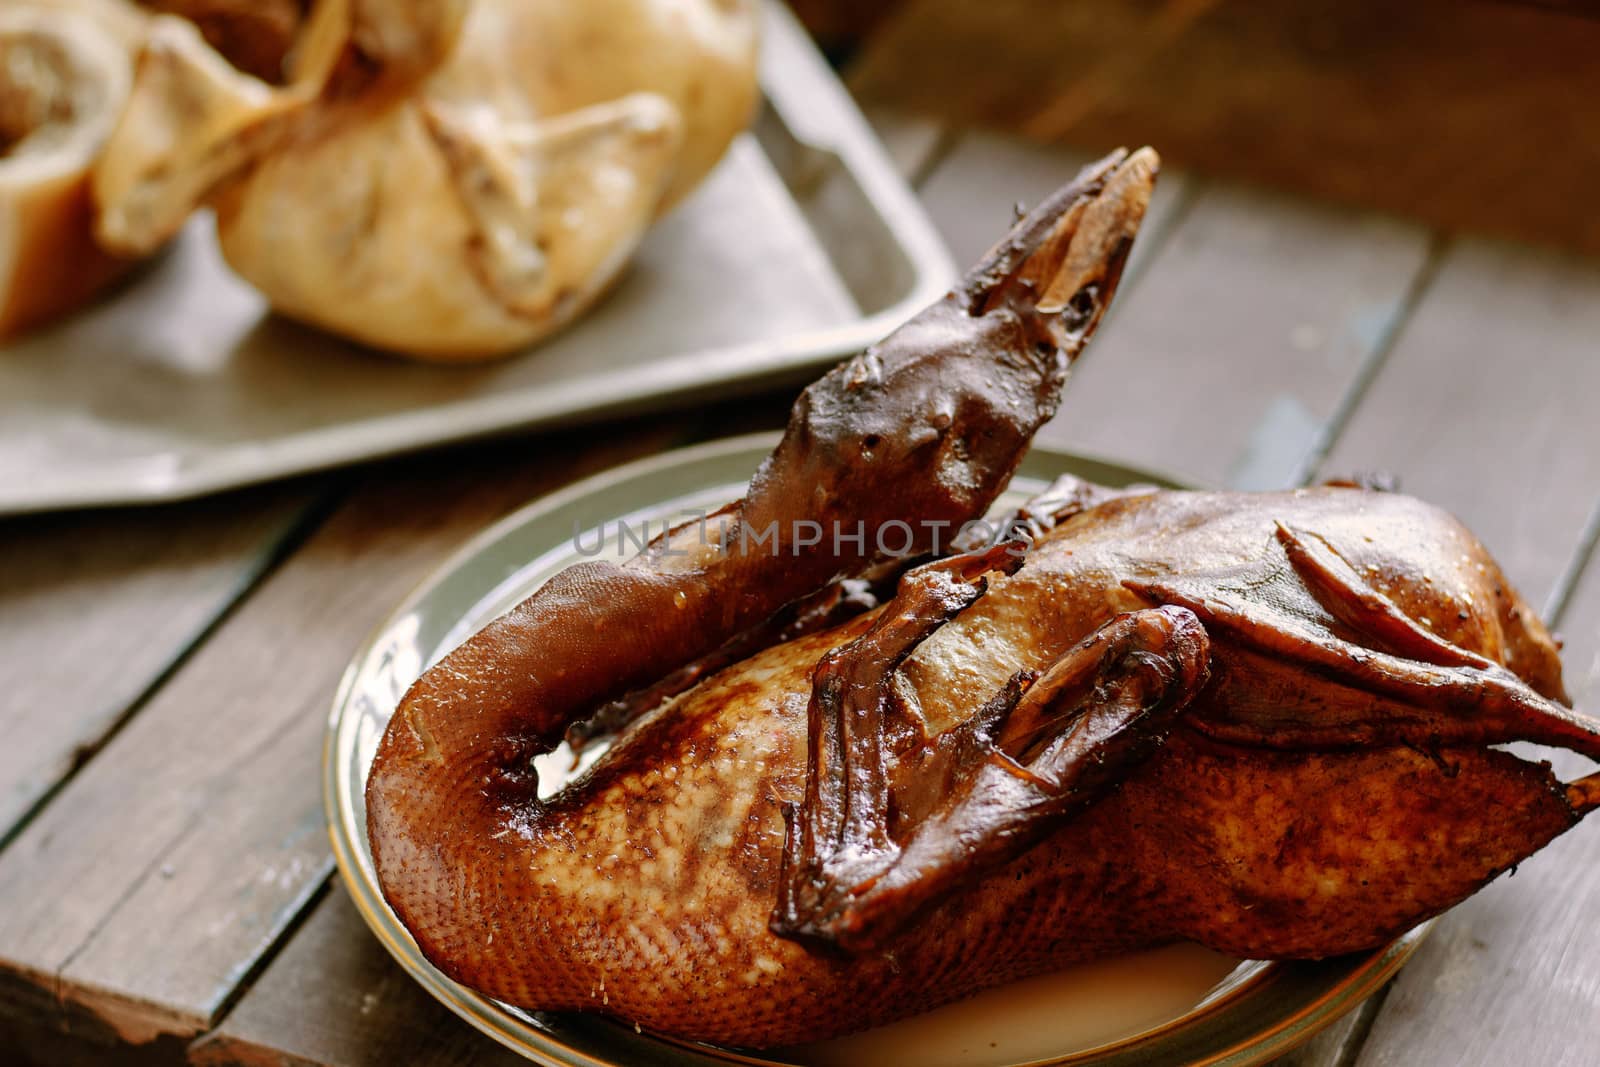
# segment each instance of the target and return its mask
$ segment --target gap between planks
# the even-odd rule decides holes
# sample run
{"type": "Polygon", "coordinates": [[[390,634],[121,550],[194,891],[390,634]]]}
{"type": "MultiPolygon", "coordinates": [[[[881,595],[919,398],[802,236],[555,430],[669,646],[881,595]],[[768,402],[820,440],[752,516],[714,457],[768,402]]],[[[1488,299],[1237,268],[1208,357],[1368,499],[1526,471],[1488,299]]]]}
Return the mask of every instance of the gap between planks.
{"type": "Polygon", "coordinates": [[[468,1067],[510,1067],[527,1061],[473,1030],[422,989],[389,955],[367,928],[342,886],[335,883],[296,935],[285,943],[243,998],[214,1029],[191,1043],[189,1059],[202,1067],[227,1065],[330,1064],[448,1063],[468,1067]]]}
{"type": "Polygon", "coordinates": [[[316,523],[336,492],[322,479],[228,494],[218,498],[164,507],[14,517],[0,522],[0,662],[24,664],[0,698],[0,718],[11,741],[0,756],[0,852],[82,767],[104,747],[163,683],[316,523]]]}
{"type": "MultiPolygon", "coordinates": [[[[1164,174],[1118,300],[1070,381],[1057,418],[1040,433],[1041,441],[1174,472],[1195,481],[1247,488],[1283,487],[1300,481],[1326,446],[1327,438],[1383,358],[1410,310],[1431,262],[1431,240],[1422,230],[1396,220],[1317,205],[1170,171],[1164,174]]],[[[960,263],[977,257],[1009,217],[1012,201],[1034,202],[1071,176],[1093,153],[1037,146],[1001,135],[971,132],[957,140],[919,189],[924,203],[960,263]]]]}

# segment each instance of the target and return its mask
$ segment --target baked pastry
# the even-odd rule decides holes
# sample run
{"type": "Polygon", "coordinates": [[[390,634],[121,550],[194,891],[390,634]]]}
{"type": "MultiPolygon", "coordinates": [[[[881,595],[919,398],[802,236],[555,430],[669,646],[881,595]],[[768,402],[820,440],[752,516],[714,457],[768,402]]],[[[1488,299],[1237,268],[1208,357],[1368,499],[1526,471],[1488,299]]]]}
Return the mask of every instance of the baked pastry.
{"type": "Polygon", "coordinates": [[[160,244],[201,202],[214,205],[223,250],[231,266],[285,314],[379,348],[430,359],[472,359],[509,353],[556,330],[591,304],[611,284],[651,222],[701,180],[748,121],[755,102],[756,13],[750,0],[319,0],[301,24],[281,85],[267,84],[225,63],[188,21],[157,19],[140,63],[130,107],[95,175],[100,237],[113,247],[136,254],[160,244]]]}
{"type": "Polygon", "coordinates": [[[129,93],[133,50],[137,48],[144,19],[133,7],[111,0],[29,0],[0,10],[0,337],[13,334],[80,306],[125,269],[132,260],[108,253],[95,239],[88,177],[117,121],[129,93]]]}

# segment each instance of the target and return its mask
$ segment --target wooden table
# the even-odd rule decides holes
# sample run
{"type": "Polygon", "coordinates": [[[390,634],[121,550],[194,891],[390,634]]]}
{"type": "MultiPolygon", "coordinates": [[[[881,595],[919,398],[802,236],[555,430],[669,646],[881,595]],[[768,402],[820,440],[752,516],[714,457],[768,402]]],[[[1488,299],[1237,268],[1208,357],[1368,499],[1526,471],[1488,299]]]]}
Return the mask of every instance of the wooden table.
{"type": "MultiPolygon", "coordinates": [[[[165,508],[45,516],[0,522],[0,934],[0,1062],[514,1063],[414,986],[367,933],[333,875],[319,792],[319,745],[328,702],[349,654],[406,591],[462,539],[525,500],[618,462],[710,436],[780,425],[790,398],[772,396],[697,412],[451,450],[165,508]]],[[[1568,680],[1579,700],[1600,705],[1600,560],[1584,569],[1600,527],[1600,268],[1547,253],[1470,239],[1170,172],[1118,305],[1044,439],[1237,487],[1283,486],[1371,468],[1396,472],[1406,489],[1454,509],[1485,539],[1517,583],[1566,635],[1568,680]]],[[[1586,825],[1447,917],[1386,994],[1291,1058],[1299,1064],[1589,1064],[1600,1052],[1600,830],[1586,825]]],[[[1012,201],[1031,201],[1069,176],[1082,159],[1001,139],[883,118],[880,127],[961,261],[970,261],[1009,221],[1012,201]]]]}

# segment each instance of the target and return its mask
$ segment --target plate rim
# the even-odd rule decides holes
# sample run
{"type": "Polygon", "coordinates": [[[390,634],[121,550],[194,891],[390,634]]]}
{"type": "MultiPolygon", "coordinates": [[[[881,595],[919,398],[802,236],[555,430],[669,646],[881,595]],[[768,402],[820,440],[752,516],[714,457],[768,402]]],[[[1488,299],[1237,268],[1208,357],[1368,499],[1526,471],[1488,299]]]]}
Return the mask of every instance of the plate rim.
{"type": "MultiPolygon", "coordinates": [[[[777,444],[782,432],[764,431],[703,442],[623,463],[534,498],[476,532],[429,570],[363,638],[340,677],[325,726],[321,758],[324,814],[338,874],[363,921],[398,964],[431,995],[480,1032],[533,1062],[560,1067],[619,1067],[618,1062],[598,1059],[552,1034],[539,1031],[497,1002],[453,981],[427,963],[356,854],[362,847],[345,816],[346,785],[340,755],[341,731],[361,672],[388,632],[433,592],[489,547],[542,516],[663,471],[682,471],[748,453],[759,462],[777,444]]],[[[1360,1005],[1405,965],[1432,927],[1430,919],[1377,950],[1332,962],[1349,968],[1311,1000],[1260,1031],[1190,1062],[1205,1067],[1243,1067],[1263,1063],[1298,1047],[1360,1005]]],[[[1144,1047],[1181,1027],[1196,1027],[1285,973],[1284,965],[1270,963],[1219,996],[1208,998],[1174,1019],[1093,1047],[1031,1061],[1016,1067],[1091,1067],[1112,1057],[1140,1054],[1144,1047]]],[[[1059,471],[1087,465],[1114,469],[1136,480],[1199,491],[1210,488],[1193,479],[1079,450],[1035,444],[1019,467],[1046,465],[1059,471]]],[[[774,1065],[755,1051],[724,1050],[651,1033],[650,1037],[704,1063],[774,1065]]],[[[591,1017],[625,1029],[626,1024],[599,1015],[591,1017]]],[[[350,804],[364,804],[364,798],[351,797],[350,804]]]]}

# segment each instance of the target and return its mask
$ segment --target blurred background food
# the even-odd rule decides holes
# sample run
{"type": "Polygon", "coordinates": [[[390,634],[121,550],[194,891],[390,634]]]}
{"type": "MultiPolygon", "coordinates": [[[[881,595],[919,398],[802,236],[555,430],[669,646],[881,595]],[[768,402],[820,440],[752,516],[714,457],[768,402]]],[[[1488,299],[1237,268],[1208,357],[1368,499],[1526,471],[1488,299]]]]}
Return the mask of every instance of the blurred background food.
{"type": "Polygon", "coordinates": [[[194,23],[207,43],[240,71],[270,83],[281,84],[285,74],[285,60],[315,0],[137,0],[148,11],[180,16],[194,23]]]}
{"type": "Polygon", "coordinates": [[[123,270],[127,261],[104,252],[93,238],[88,176],[128,97],[133,60],[144,22],[135,9],[113,2],[41,2],[0,7],[0,338],[77,307],[123,270]]]}
{"type": "MultiPolygon", "coordinates": [[[[214,207],[221,247],[230,265],[284,314],[381,349],[443,361],[498,356],[524,347],[571,321],[608,288],[651,223],[701,180],[752,116],[756,99],[756,14],[753,0],[379,0],[153,0],[147,10],[109,1],[22,0],[20,10],[50,29],[55,76],[48,95],[13,48],[3,69],[12,96],[34,101],[20,122],[47,123],[53,107],[75,118],[70,222],[32,241],[55,264],[78,264],[78,247],[97,247],[114,261],[146,257],[171,239],[198,207],[214,207]],[[84,171],[91,170],[92,210],[83,197],[84,171]]],[[[93,287],[86,287],[44,311],[63,311],[93,287]]]]}
{"type": "Polygon", "coordinates": [[[609,0],[602,25],[585,21],[602,6],[571,0],[518,5],[389,0],[370,9],[322,0],[286,25],[277,80],[251,78],[210,44],[204,27],[229,26],[224,10],[202,24],[122,6],[139,27],[137,77],[91,177],[101,204],[94,227],[130,254],[168,245],[102,298],[0,344],[0,510],[176,497],[508,429],[698,402],[708,393],[807,380],[943,292],[953,271],[937,234],[836,75],[781,3],[609,0]],[[377,346],[391,340],[442,358],[399,361],[377,346]],[[458,362],[512,341],[517,358],[458,362]],[[748,62],[760,37],[760,108],[748,62]],[[506,31],[542,13],[543,24],[519,38],[506,31]],[[721,67],[705,58],[717,40],[731,49],[721,67]],[[581,311],[581,319],[552,337],[541,334],[581,311]],[[547,121],[537,116],[545,105],[572,107],[547,121]]]}

